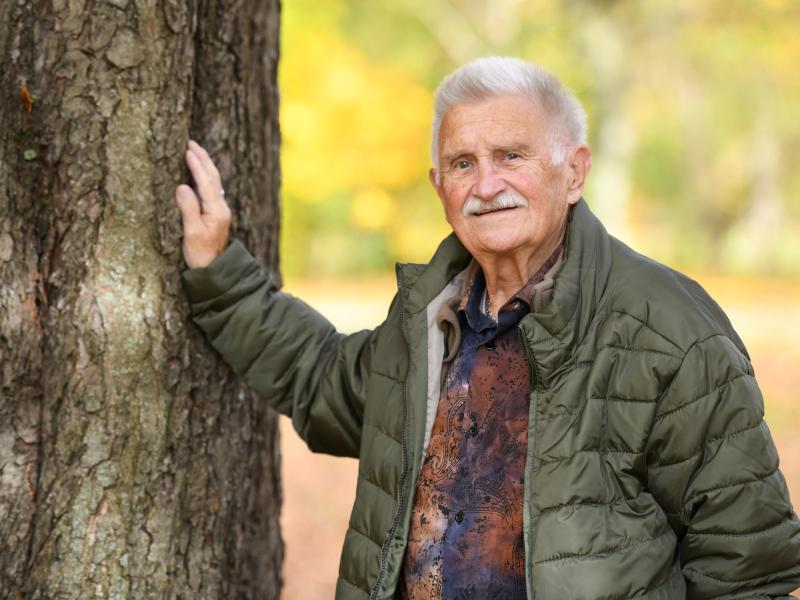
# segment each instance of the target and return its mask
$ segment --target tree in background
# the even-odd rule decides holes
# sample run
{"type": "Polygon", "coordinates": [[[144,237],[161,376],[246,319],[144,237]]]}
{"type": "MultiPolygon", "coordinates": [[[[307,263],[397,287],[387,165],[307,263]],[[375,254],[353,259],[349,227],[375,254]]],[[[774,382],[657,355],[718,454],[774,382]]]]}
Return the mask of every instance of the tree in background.
{"type": "Polygon", "coordinates": [[[544,65],[575,91],[588,110],[595,167],[588,180],[587,199],[609,229],[649,255],[685,269],[797,275],[800,258],[800,170],[793,168],[800,146],[800,79],[794,74],[800,57],[800,4],[789,0],[679,0],[668,2],[638,2],[631,0],[461,0],[454,2],[347,0],[294,0],[286,6],[282,79],[285,133],[284,253],[292,257],[283,265],[287,273],[313,275],[390,269],[394,260],[425,262],[448,229],[427,179],[432,91],[445,73],[483,54],[517,55],[544,65]],[[301,176],[311,164],[317,187],[301,176]]]}
{"type": "Polygon", "coordinates": [[[0,598],[277,598],[282,551],[278,523],[280,496],[276,420],[209,350],[189,321],[180,283],[180,224],[173,197],[177,184],[189,178],[183,166],[186,141],[190,135],[210,149],[221,170],[234,217],[234,231],[266,266],[277,269],[278,185],[277,69],[279,21],[278,1],[232,0],[192,3],[139,0],[24,2],[0,1],[0,315],[0,598]]]}

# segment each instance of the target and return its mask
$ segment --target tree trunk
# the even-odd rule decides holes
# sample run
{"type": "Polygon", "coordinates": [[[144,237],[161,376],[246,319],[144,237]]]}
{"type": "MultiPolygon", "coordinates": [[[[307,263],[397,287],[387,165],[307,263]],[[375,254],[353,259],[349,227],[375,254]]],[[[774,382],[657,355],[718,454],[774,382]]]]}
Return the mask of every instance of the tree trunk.
{"type": "Polygon", "coordinates": [[[278,522],[280,490],[276,418],[226,368],[191,324],[181,286],[180,219],[173,200],[176,185],[189,179],[183,155],[189,135],[207,147],[219,166],[234,216],[234,231],[267,267],[277,268],[278,184],[277,70],[279,14],[278,0],[220,0],[214,3],[141,0],[35,0],[0,0],[0,409],[0,599],[167,598],[278,598],[282,549],[278,522]]]}

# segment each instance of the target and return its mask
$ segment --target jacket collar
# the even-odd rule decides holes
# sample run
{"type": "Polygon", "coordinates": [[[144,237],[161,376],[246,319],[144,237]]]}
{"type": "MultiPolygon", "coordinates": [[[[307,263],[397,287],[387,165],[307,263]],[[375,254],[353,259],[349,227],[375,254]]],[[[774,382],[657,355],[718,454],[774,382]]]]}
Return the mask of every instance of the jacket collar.
{"type": "MultiPolygon", "coordinates": [[[[536,360],[538,372],[546,384],[549,375],[568,358],[573,349],[584,336],[594,316],[597,305],[606,288],[611,268],[610,237],[603,226],[589,208],[585,200],[581,199],[570,209],[563,263],[555,278],[552,297],[536,310],[524,318],[520,326],[536,360]]],[[[404,301],[404,307],[409,316],[422,311],[451,280],[469,264],[472,257],[452,232],[440,245],[428,265],[401,264],[397,266],[398,286],[404,301]]],[[[537,306],[534,295],[532,306],[537,306]]]]}
{"type": "Polygon", "coordinates": [[[529,316],[520,326],[536,360],[538,375],[543,379],[536,384],[546,386],[550,375],[561,365],[567,361],[577,345],[585,336],[595,315],[600,301],[606,290],[611,269],[611,239],[603,226],[582,198],[570,211],[564,262],[555,278],[552,298],[529,316]]]}
{"type": "Polygon", "coordinates": [[[425,309],[428,305],[456,275],[466,268],[472,257],[452,232],[440,244],[430,262],[426,265],[407,263],[397,265],[398,288],[405,302],[404,306],[407,313],[411,316],[425,309]]]}

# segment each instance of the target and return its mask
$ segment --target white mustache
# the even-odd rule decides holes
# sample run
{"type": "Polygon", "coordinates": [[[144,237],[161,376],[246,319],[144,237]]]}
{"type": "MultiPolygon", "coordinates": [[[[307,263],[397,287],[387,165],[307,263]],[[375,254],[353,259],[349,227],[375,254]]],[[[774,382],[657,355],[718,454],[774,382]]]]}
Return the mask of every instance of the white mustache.
{"type": "Polygon", "coordinates": [[[508,190],[499,193],[489,201],[483,200],[473,195],[469,197],[462,208],[463,217],[503,209],[521,207],[527,207],[528,203],[526,199],[518,193],[512,190],[508,190]]]}

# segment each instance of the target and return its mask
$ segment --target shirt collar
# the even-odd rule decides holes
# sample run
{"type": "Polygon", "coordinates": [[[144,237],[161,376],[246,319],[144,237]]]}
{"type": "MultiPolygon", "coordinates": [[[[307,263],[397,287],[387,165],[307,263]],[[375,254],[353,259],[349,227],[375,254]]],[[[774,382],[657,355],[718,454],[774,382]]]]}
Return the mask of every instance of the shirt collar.
{"type": "MultiPolygon", "coordinates": [[[[458,307],[459,312],[463,313],[472,330],[479,331],[489,326],[496,326],[497,322],[488,311],[488,295],[486,291],[485,275],[477,262],[473,257],[465,276],[458,307]]],[[[524,308],[527,313],[530,309],[531,298],[534,286],[541,282],[558,261],[563,249],[563,243],[558,245],[552,254],[516,293],[512,295],[504,305],[500,308],[499,312],[524,308]]]]}

